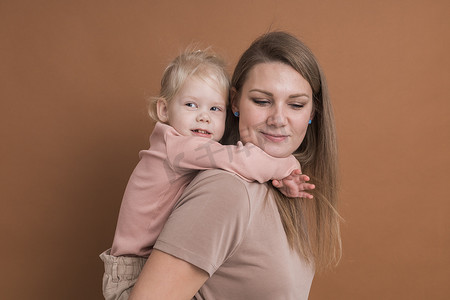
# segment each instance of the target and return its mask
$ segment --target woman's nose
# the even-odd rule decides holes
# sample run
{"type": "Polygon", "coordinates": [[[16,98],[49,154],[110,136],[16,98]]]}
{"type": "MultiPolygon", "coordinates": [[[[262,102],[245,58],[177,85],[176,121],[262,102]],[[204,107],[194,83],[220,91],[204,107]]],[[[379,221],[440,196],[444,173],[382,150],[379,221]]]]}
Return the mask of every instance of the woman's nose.
{"type": "Polygon", "coordinates": [[[279,127],[287,125],[287,119],[284,111],[282,107],[273,107],[270,112],[270,114],[267,120],[268,125],[279,127]]]}
{"type": "Polygon", "coordinates": [[[197,116],[197,121],[200,122],[204,122],[209,123],[211,121],[210,118],[209,114],[207,112],[201,111],[203,112],[199,112],[197,116]]]}

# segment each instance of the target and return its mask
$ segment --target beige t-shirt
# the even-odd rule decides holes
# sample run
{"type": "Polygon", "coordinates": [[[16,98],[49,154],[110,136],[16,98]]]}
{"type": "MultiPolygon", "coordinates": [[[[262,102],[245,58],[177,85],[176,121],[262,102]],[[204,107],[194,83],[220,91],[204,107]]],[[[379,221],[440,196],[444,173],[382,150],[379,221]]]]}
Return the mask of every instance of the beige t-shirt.
{"type": "Polygon", "coordinates": [[[220,170],[208,170],[200,173],[186,189],[176,205],[154,247],[162,251],[184,260],[206,271],[210,277],[197,293],[193,299],[231,299],[235,300],[244,299],[278,299],[307,299],[314,274],[313,267],[300,258],[295,251],[290,250],[277,208],[265,184],[247,182],[236,175],[220,170]]]}

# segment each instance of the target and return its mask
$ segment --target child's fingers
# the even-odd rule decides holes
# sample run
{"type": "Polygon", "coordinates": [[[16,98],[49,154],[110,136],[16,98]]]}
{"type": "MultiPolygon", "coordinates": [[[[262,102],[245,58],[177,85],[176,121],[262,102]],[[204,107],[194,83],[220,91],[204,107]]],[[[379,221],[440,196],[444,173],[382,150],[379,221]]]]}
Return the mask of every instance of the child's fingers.
{"type": "Polygon", "coordinates": [[[313,195],[310,194],[305,192],[300,192],[298,197],[302,198],[313,199],[313,195]]]}
{"type": "Polygon", "coordinates": [[[296,176],[300,176],[301,174],[301,170],[299,169],[295,169],[295,171],[294,169],[288,177],[296,176]]]}
{"type": "Polygon", "coordinates": [[[301,190],[311,190],[315,189],[315,185],[313,184],[305,183],[301,183],[299,186],[301,190]]]}
{"type": "Polygon", "coordinates": [[[272,180],[272,185],[277,188],[281,188],[283,186],[282,181],[276,180],[272,180]]]}
{"type": "Polygon", "coordinates": [[[301,175],[302,174],[300,169],[295,169],[292,173],[296,175],[301,175]]]}
{"type": "Polygon", "coordinates": [[[310,177],[304,174],[302,174],[299,176],[300,180],[305,181],[309,181],[310,179],[310,177]]]}

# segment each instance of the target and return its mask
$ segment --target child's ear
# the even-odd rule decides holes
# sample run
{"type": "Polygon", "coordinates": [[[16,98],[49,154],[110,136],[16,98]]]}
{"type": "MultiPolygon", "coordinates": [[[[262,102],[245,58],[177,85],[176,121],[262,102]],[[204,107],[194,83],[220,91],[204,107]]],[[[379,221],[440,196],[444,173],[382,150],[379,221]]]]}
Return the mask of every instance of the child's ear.
{"type": "Polygon", "coordinates": [[[238,102],[238,94],[235,88],[233,86],[230,90],[230,102],[231,108],[233,113],[238,112],[239,112],[239,106],[238,108],[239,103],[238,102]]]}
{"type": "Polygon", "coordinates": [[[158,98],[156,105],[157,111],[157,115],[159,120],[164,123],[168,123],[169,119],[168,110],[168,104],[166,99],[162,98],[160,98],[159,100],[158,98]]]}

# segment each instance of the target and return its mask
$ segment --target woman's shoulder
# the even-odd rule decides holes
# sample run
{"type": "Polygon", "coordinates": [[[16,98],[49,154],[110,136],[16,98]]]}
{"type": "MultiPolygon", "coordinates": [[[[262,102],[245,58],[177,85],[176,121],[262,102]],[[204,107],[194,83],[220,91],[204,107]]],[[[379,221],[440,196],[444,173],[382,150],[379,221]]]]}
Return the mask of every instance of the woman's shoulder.
{"type": "Polygon", "coordinates": [[[245,181],[233,174],[222,170],[208,170],[199,173],[186,188],[173,209],[169,218],[155,245],[156,249],[165,252],[182,259],[206,271],[211,276],[236,249],[245,237],[252,214],[252,207],[245,181]]]}
{"type": "Polygon", "coordinates": [[[179,200],[176,206],[185,204],[187,201],[199,203],[200,206],[202,202],[208,201],[208,205],[220,207],[228,207],[227,210],[242,210],[249,211],[253,205],[252,202],[259,201],[264,198],[267,192],[267,185],[256,182],[249,182],[243,179],[239,176],[233,173],[219,169],[212,169],[199,172],[196,176],[186,188],[179,200]]]}
{"type": "Polygon", "coordinates": [[[249,182],[244,179],[238,175],[234,173],[220,169],[210,169],[203,171],[199,172],[189,185],[187,189],[204,185],[210,187],[217,193],[223,192],[227,194],[234,193],[246,193],[250,197],[256,192],[260,190],[265,193],[267,190],[267,185],[255,181],[249,182]]]}
{"type": "Polygon", "coordinates": [[[186,195],[191,195],[191,197],[200,198],[207,197],[214,201],[219,201],[224,200],[230,202],[244,199],[248,199],[248,188],[245,180],[233,173],[219,169],[209,169],[211,170],[200,171],[186,188],[181,198],[186,197],[186,195]]]}
{"type": "Polygon", "coordinates": [[[192,182],[201,182],[210,184],[211,183],[217,183],[217,181],[219,181],[223,183],[236,184],[242,184],[246,181],[242,179],[242,178],[235,174],[221,169],[210,169],[199,172],[192,182]]]}

